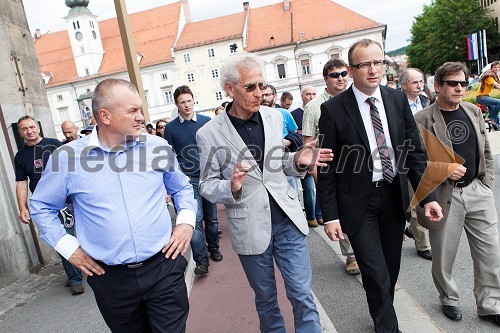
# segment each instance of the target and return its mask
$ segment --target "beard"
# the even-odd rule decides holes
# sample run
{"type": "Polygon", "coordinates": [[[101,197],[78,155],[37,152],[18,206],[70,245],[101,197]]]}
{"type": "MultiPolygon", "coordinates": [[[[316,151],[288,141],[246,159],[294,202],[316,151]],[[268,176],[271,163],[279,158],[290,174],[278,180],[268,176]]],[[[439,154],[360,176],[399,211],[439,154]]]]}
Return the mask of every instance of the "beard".
{"type": "Polygon", "coordinates": [[[263,100],[260,104],[264,106],[271,107],[273,107],[274,106],[272,101],[263,100]]]}

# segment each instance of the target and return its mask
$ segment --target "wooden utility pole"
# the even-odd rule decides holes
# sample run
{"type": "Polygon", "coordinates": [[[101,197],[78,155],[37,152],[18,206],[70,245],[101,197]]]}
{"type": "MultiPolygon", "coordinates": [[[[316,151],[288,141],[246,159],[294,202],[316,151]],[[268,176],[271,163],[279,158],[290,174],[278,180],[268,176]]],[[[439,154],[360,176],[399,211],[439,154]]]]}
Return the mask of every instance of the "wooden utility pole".
{"type": "Polygon", "coordinates": [[[147,102],[145,97],[141,75],[137,60],[137,55],[135,49],[129,18],[126,7],[125,0],[114,0],[118,23],[123,47],[130,80],[136,87],[138,91],[143,104],[143,114],[146,122],[150,121],[147,102]]]}

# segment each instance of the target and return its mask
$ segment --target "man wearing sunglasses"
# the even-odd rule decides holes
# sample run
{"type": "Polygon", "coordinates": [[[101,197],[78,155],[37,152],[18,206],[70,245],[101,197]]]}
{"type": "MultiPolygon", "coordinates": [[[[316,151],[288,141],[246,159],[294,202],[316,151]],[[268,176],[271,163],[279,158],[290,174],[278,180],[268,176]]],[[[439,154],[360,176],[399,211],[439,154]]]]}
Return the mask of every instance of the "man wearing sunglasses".
{"type": "MultiPolygon", "coordinates": [[[[347,64],[341,59],[331,59],[325,63],[323,70],[323,75],[326,87],[323,93],[305,105],[302,126],[302,133],[304,144],[315,140],[318,136],[318,124],[321,113],[320,107],[322,103],[339,94],[347,89],[348,79],[347,64]]],[[[348,237],[346,237],[340,241],[341,254],[346,257],[346,262],[345,271],[351,275],[356,275],[360,273],[358,265],[348,237]]],[[[312,219],[308,219],[308,225],[313,228],[323,224],[322,214],[317,215],[312,219]]],[[[317,179],[315,169],[312,173],[315,180],[317,179]]]]}
{"type": "MultiPolygon", "coordinates": [[[[420,182],[427,164],[424,152],[420,146],[419,134],[405,94],[401,91],[381,86],[380,82],[385,75],[383,49],[378,42],[368,39],[361,39],[350,47],[348,52],[349,70],[353,83],[349,89],[322,104],[319,125],[322,147],[332,149],[335,155],[328,168],[319,168],[317,188],[325,225],[325,232],[334,242],[343,238],[343,232],[348,234],[359,266],[370,312],[377,333],[395,333],[399,331],[396,313],[393,306],[395,286],[399,274],[404,226],[410,215],[407,209],[410,203],[408,191],[408,178],[415,189],[420,182]]],[[[435,196],[432,192],[423,200],[426,216],[437,222],[442,217],[441,208],[435,200],[435,196]]]]}
{"type": "Polygon", "coordinates": [[[437,186],[435,191],[438,201],[443,208],[444,218],[438,223],[429,224],[421,221],[422,211],[417,206],[417,214],[422,225],[429,229],[430,242],[433,250],[432,273],[434,283],[438,291],[444,315],[455,321],[463,319],[459,304],[459,294],[457,285],[452,276],[452,270],[462,232],[466,232],[474,268],[474,293],[479,317],[493,322],[500,326],[500,252],[498,223],[493,191],[494,163],[481,110],[473,104],[462,101],[468,82],[468,70],[463,64],[455,62],[447,62],[437,69],[434,79],[434,84],[438,97],[437,102],[416,114],[414,119],[422,126],[421,131],[429,159],[428,174],[433,186],[437,186]]]}
{"type": "Polygon", "coordinates": [[[332,158],[331,151],[315,148],[315,140],[295,153],[285,153],[281,136],[276,135],[276,130],[281,129],[283,122],[281,114],[275,109],[260,105],[265,88],[262,61],[253,54],[237,53],[227,58],[220,71],[221,86],[233,101],[226,106],[226,111],[211,120],[197,132],[197,141],[200,151],[200,192],[207,200],[225,204],[227,217],[233,248],[237,253],[250,285],[255,293],[255,301],[260,323],[260,332],[285,332],[285,325],[277,299],[274,262],[282,274],[288,299],[293,303],[295,333],[320,333],[322,330],[311,290],[311,279],[312,275],[309,257],[307,237],[309,230],[296,193],[287,183],[286,176],[304,176],[308,165],[323,165],[332,158]]]}

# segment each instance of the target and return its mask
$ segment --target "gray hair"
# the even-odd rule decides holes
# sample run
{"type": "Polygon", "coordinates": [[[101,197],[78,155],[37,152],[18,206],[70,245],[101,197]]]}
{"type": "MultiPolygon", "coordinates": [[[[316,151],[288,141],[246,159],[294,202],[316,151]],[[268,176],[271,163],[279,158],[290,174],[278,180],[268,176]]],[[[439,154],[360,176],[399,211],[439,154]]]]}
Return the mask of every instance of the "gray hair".
{"type": "Polygon", "coordinates": [[[316,92],[316,89],[311,85],[306,85],[302,87],[300,93],[302,97],[306,91],[307,90],[311,89],[312,90],[315,92],[316,92]]]}
{"type": "Polygon", "coordinates": [[[422,71],[417,68],[408,68],[403,71],[403,72],[400,76],[400,84],[405,84],[409,82],[409,71],[412,70],[416,71],[422,75],[422,79],[424,76],[422,72],[422,71]]]}
{"type": "Polygon", "coordinates": [[[262,73],[264,75],[263,63],[261,59],[255,55],[251,53],[236,53],[227,57],[221,68],[220,73],[220,85],[225,92],[225,84],[227,83],[233,86],[239,82],[240,78],[238,70],[249,71],[258,68],[262,73]]]}

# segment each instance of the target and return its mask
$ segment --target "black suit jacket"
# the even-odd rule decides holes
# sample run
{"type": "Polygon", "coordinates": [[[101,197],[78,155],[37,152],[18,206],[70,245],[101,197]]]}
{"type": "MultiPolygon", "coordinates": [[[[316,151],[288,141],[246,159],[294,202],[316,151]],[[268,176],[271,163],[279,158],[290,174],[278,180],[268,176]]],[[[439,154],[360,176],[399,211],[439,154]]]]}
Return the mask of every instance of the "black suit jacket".
{"type": "MultiPolygon", "coordinates": [[[[317,189],[320,199],[322,214],[325,221],[340,219],[343,231],[349,235],[358,232],[366,213],[369,192],[372,185],[372,169],[373,165],[369,143],[367,135],[352,87],[346,91],[327,101],[321,105],[321,116],[319,122],[319,129],[322,147],[332,149],[335,155],[333,160],[328,167],[319,168],[317,189]]],[[[414,189],[417,188],[426,167],[426,157],[420,145],[418,130],[405,94],[401,91],[380,86],[381,93],[387,117],[391,141],[394,149],[401,193],[402,194],[401,213],[402,221],[410,219],[408,185],[408,177],[414,189]]],[[[433,192],[421,202],[423,203],[435,200],[433,192]]]]}

